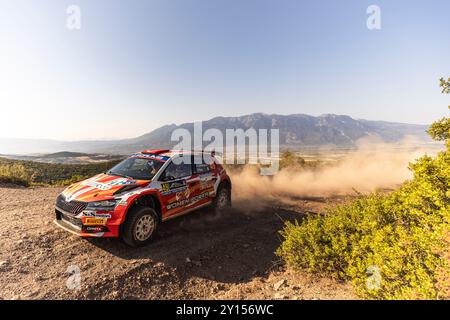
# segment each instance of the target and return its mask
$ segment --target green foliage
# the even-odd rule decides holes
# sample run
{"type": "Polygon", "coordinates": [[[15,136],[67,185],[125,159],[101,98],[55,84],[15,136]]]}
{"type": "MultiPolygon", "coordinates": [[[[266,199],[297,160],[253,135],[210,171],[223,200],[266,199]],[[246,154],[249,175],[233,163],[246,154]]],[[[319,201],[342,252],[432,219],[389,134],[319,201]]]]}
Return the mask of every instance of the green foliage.
{"type": "Polygon", "coordinates": [[[307,161],[303,158],[297,155],[293,151],[288,150],[281,153],[279,165],[280,170],[287,169],[294,171],[298,171],[306,169],[311,170],[319,169],[326,164],[322,162],[317,160],[307,161]]]}
{"type": "Polygon", "coordinates": [[[30,161],[15,160],[0,158],[0,168],[16,168],[17,169],[7,171],[6,169],[3,170],[3,175],[0,170],[0,181],[7,182],[24,185],[67,185],[105,171],[109,169],[119,162],[119,160],[115,161],[101,162],[89,164],[53,164],[30,161]]]}
{"type": "Polygon", "coordinates": [[[446,80],[443,78],[440,79],[440,86],[442,89],[442,93],[447,94],[449,94],[450,92],[450,77],[446,80]]]}
{"type": "Polygon", "coordinates": [[[20,164],[16,163],[8,164],[4,164],[0,163],[0,182],[13,184],[25,186],[29,186],[32,179],[32,175],[30,171],[24,166],[20,164]]]}
{"type": "Polygon", "coordinates": [[[295,267],[314,272],[325,272],[343,280],[353,281],[358,292],[367,298],[436,298],[440,295],[436,273],[439,268],[444,268],[446,263],[437,252],[443,247],[442,232],[449,227],[450,219],[449,194],[450,174],[450,157],[447,152],[439,155],[437,159],[425,157],[414,163],[415,179],[406,183],[398,190],[390,194],[375,193],[367,197],[362,197],[346,204],[329,209],[326,216],[306,219],[302,224],[287,223],[282,233],[284,240],[277,253],[295,267]],[[367,273],[373,265],[379,268],[381,279],[379,288],[374,290],[367,286],[368,277],[367,273]]]}
{"type": "Polygon", "coordinates": [[[426,155],[409,165],[414,174],[413,179],[405,183],[397,190],[389,194],[374,193],[366,197],[362,196],[357,199],[336,207],[329,208],[326,215],[307,219],[301,223],[287,223],[281,233],[284,239],[277,252],[289,265],[312,272],[326,273],[342,280],[351,281],[355,286],[356,291],[364,297],[379,299],[427,299],[450,298],[450,289],[447,282],[450,278],[450,254],[449,250],[450,230],[450,178],[449,119],[445,118],[433,124],[430,134],[436,139],[447,140],[447,149],[433,158],[426,155]],[[371,285],[375,276],[377,280],[375,286],[371,285]]]}
{"type": "Polygon", "coordinates": [[[432,138],[438,141],[445,141],[449,139],[450,137],[450,119],[445,117],[433,123],[428,130],[428,132],[432,138]]]}
{"type": "Polygon", "coordinates": [[[292,152],[288,150],[284,152],[283,152],[280,157],[280,169],[287,168],[298,168],[304,166],[306,162],[303,158],[299,157],[293,152],[292,152]]]}
{"type": "MultiPolygon", "coordinates": [[[[450,135],[450,119],[444,117],[431,125],[428,132],[433,139],[440,141],[447,141],[447,148],[450,147],[449,143],[450,135]]],[[[450,94],[450,78],[447,80],[441,77],[440,82],[440,86],[442,89],[442,93],[446,94],[450,94]]],[[[450,105],[448,108],[450,109],[450,105]]]]}

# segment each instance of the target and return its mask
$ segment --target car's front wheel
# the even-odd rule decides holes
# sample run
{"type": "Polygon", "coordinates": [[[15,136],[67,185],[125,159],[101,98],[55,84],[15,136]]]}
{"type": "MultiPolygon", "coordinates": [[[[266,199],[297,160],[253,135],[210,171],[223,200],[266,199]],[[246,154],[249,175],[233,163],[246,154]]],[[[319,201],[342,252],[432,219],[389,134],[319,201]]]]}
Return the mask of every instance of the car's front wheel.
{"type": "Polygon", "coordinates": [[[157,214],[155,210],[149,207],[136,207],[130,211],[127,215],[127,219],[124,223],[122,230],[122,238],[125,243],[131,246],[136,247],[145,245],[151,241],[155,234],[157,229],[158,223],[158,218],[157,214]]]}

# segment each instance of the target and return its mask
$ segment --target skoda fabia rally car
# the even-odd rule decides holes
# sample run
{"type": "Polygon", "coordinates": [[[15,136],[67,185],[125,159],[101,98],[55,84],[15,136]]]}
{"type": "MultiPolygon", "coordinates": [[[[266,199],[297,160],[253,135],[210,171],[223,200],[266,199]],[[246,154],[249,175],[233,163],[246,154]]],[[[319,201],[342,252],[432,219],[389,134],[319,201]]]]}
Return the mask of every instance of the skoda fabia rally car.
{"type": "Polygon", "coordinates": [[[142,246],[149,242],[154,235],[159,223],[211,204],[217,210],[223,210],[231,206],[231,181],[224,168],[218,163],[213,154],[207,154],[203,152],[178,152],[166,150],[147,150],[132,155],[108,171],[72,185],[67,188],[57,197],[55,209],[56,215],[55,223],[62,228],[74,234],[84,237],[121,237],[125,243],[131,246],[142,246]]]}

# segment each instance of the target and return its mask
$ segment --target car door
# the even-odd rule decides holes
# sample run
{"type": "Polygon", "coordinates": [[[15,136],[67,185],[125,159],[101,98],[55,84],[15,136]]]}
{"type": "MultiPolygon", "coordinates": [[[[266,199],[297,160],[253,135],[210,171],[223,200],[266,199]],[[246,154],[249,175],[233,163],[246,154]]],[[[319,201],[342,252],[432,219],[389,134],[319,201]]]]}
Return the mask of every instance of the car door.
{"type": "Polygon", "coordinates": [[[217,172],[212,167],[213,163],[208,161],[203,155],[194,155],[193,166],[193,178],[198,179],[198,184],[195,185],[195,189],[194,194],[198,195],[201,199],[198,205],[201,205],[211,201],[215,195],[215,186],[218,180],[217,172]]]}
{"type": "Polygon", "coordinates": [[[164,215],[164,219],[168,217],[180,214],[192,206],[192,194],[196,181],[193,177],[191,164],[182,162],[180,164],[172,159],[159,178],[161,196],[162,202],[165,207],[166,211],[164,215]]]}

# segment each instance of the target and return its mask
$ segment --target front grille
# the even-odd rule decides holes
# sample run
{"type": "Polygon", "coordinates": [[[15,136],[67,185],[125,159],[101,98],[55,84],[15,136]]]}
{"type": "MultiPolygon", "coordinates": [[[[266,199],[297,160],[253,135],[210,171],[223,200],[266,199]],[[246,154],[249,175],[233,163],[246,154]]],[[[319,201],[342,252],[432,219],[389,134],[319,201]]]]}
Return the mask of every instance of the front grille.
{"type": "Polygon", "coordinates": [[[56,204],[56,206],[60,209],[66,212],[74,215],[78,215],[80,213],[86,208],[88,203],[74,200],[69,202],[65,200],[65,198],[62,194],[57,197],[56,204]]]}
{"type": "Polygon", "coordinates": [[[61,220],[69,223],[79,228],[82,228],[83,226],[81,220],[70,215],[64,214],[65,213],[60,213],[61,220]]]}

